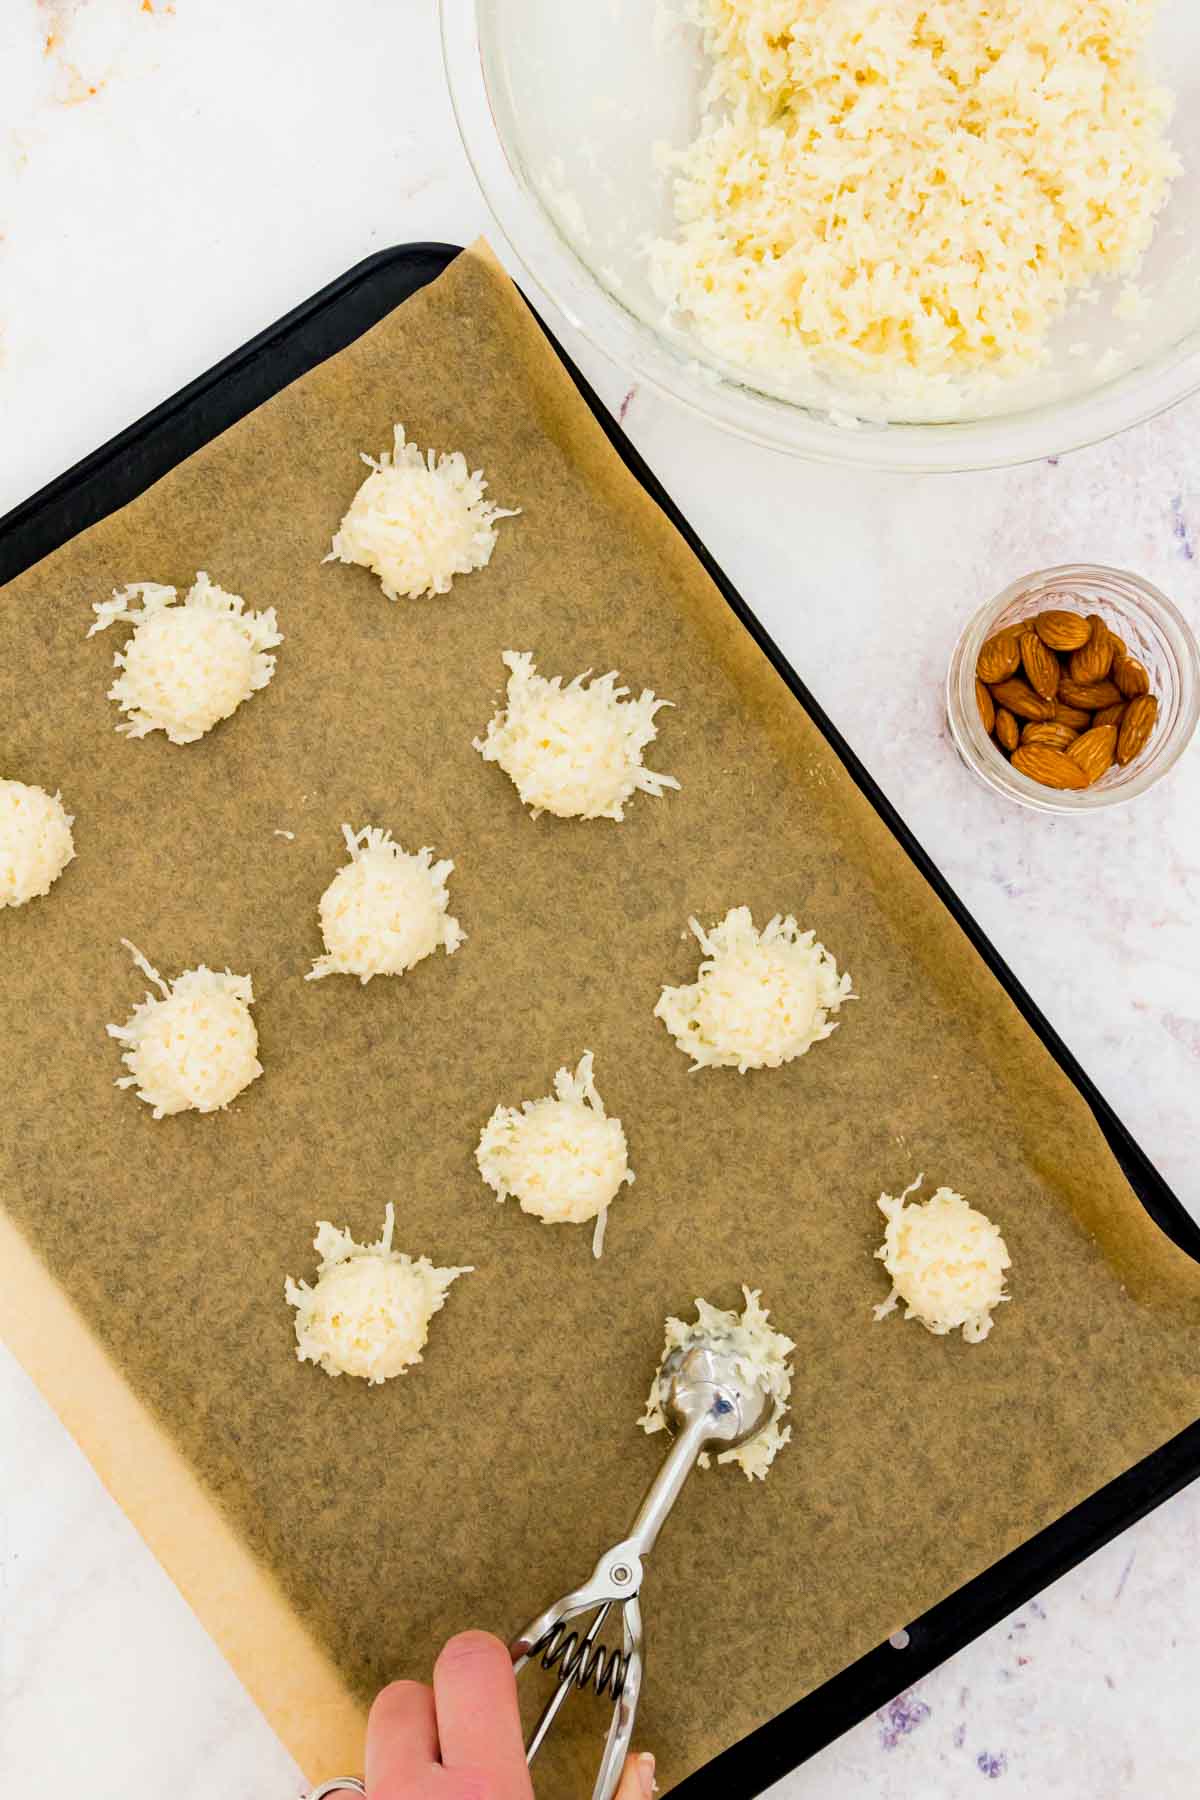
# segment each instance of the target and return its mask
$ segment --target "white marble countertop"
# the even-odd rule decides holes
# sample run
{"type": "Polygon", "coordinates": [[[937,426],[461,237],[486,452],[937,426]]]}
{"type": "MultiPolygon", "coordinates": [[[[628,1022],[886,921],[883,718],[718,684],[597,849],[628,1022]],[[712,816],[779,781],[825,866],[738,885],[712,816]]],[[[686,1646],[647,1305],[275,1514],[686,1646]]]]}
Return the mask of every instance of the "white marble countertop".
{"type": "MultiPolygon", "coordinates": [[[[947,743],[938,690],[964,612],[1024,570],[1075,558],[1125,565],[1157,581],[1200,626],[1200,402],[1106,446],[1008,473],[906,480],[805,466],[721,437],[637,388],[563,328],[563,337],[634,440],[1009,961],[1192,1211],[1200,1213],[1200,748],[1163,787],[1130,809],[1075,822],[1026,815],[973,786],[947,743]]],[[[0,11],[0,513],[363,256],[400,240],[468,240],[490,224],[458,143],[442,82],[433,0],[9,0],[0,11]]],[[[0,1632],[0,1758],[6,1795],[283,1800],[302,1791],[299,1773],[198,1624],[18,1367],[0,1352],[0,1632]]],[[[1194,1796],[1200,1789],[1200,1491],[1183,1494],[773,1790],[780,1800],[964,1800],[992,1780],[1013,1800],[1194,1796]]]]}

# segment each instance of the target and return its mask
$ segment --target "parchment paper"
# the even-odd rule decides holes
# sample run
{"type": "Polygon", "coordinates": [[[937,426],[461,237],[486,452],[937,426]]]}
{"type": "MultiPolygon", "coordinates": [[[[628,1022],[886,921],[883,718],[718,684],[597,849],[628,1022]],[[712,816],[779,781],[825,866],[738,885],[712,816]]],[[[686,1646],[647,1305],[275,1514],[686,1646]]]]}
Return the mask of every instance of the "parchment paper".
{"type": "MultiPolygon", "coordinates": [[[[8,1258],[7,1331],[316,1778],[344,1771],[358,1714],[385,1679],[426,1673],[444,1635],[472,1623],[509,1635],[623,1532],[666,1447],[635,1427],[669,1313],[755,1285],[797,1345],[793,1442],[762,1487],[727,1469],[692,1480],[655,1553],[644,1590],[649,1667],[638,1740],[657,1750],[664,1789],[847,1664],[1192,1421],[1200,1371],[1200,1271],[1146,1219],[1082,1104],[669,526],[612,452],[503,274],[475,253],[368,334],[5,590],[0,608],[4,772],[64,791],[79,855],[49,898],[0,915],[6,1084],[2,1201],[36,1259],[8,1258]],[[507,648],[532,649],[544,673],[614,668],[674,701],[648,761],[682,780],[681,793],[632,801],[624,825],[529,819],[507,779],[470,748],[495,707],[507,648]],[[852,973],[858,995],[833,1038],[782,1071],[692,1073],[652,1011],[661,984],[695,978],[688,914],[710,921],[735,904],[797,913],[852,973]],[[186,585],[198,569],[278,614],[285,638],[274,683],[198,745],[122,739],[106,692],[122,631],[87,641],[91,602],[136,578],[186,585]],[[320,562],[363,472],[358,450],[382,451],[398,419],[419,444],[462,449],[510,507],[491,566],[437,600],[389,605],[368,572],[320,562]],[[400,1247],[478,1270],[454,1286],[419,1369],[376,1390],[297,1363],[282,1278],[311,1274],[318,1217],[373,1235],[393,1199],[400,1247]],[[124,1020],[145,986],[117,941],[125,935],[169,975],[200,961],[253,974],[265,1075],[223,1115],[154,1120],[128,1091],[105,1022],[124,1020]],[[496,1103],[537,1096],[588,1047],[609,1109],[624,1120],[638,1181],[614,1204],[603,1262],[592,1261],[589,1228],[549,1228],[492,1198],[472,1163],[479,1128],[496,1103]],[[301,979],[320,947],[315,905],[343,856],[341,822],[379,824],[456,860],[450,895],[469,941],[398,980],[301,979]],[[1013,1256],[1012,1300],[978,1348],[870,1312],[887,1291],[875,1199],[920,1171],[963,1192],[1001,1223],[1013,1256]],[[243,1559],[198,1567],[197,1532],[243,1559]],[[144,1422],[116,1442],[105,1427],[118,1403],[144,1422]]],[[[607,1708],[575,1697],[539,1788],[555,1797],[588,1793],[607,1708]]]]}

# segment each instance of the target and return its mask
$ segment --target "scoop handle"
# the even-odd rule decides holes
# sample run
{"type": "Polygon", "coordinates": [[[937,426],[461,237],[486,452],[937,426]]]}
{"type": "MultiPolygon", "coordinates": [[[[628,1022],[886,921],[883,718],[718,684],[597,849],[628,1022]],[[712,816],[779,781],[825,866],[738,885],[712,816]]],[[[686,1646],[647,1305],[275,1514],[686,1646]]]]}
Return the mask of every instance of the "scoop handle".
{"type": "Polygon", "coordinates": [[[662,1466],[647,1491],[624,1546],[641,1557],[650,1552],[686,1481],[711,1435],[711,1422],[705,1414],[688,1422],[675,1438],[662,1466]]]}

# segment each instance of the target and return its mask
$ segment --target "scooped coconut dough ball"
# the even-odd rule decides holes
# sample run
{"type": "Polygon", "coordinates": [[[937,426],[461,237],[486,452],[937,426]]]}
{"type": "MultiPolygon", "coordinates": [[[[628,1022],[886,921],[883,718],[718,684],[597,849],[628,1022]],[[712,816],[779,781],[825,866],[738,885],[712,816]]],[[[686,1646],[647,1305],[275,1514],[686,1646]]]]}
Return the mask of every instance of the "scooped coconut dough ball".
{"type": "Polygon", "coordinates": [[[801,932],[794,917],[775,915],[760,933],[755,929],[750,909],[735,907],[708,933],[692,917],[688,922],[704,953],[696,983],[677,987],[664,987],[654,1011],[672,1034],[679,1049],[692,1058],[692,1069],[709,1066],[735,1066],[740,1071],[777,1067],[803,1054],[837,1028],[831,1017],[852,994],[851,976],[838,973],[835,961],[811,931],[801,932]]]}
{"type": "Polygon", "coordinates": [[[376,460],[360,452],[372,472],[358,490],[324,560],[364,566],[380,579],[384,594],[390,601],[448,594],[455,576],[477,571],[489,562],[497,540],[496,520],[516,516],[519,510],[501,508],[484,499],[488,485],[481,471],[470,471],[461,452],[437,455],[407,443],[403,425],[394,426],[394,448],[376,460]]]}
{"type": "Polygon", "coordinates": [[[485,737],[472,743],[486,761],[497,763],[508,775],[536,819],[544,811],[560,817],[602,818],[623,821],[625,804],[637,790],[659,798],[666,788],[679,788],[676,778],[651,772],[642,766],[642,751],[658,734],[653,720],[660,709],[670,704],[646,690],[634,701],[628,688],[618,686],[615,671],[589,681],[586,672],[562,686],[562,677],[547,678],[537,675],[531,654],[507,650],[501,658],[510,671],[506,707],[493,717],[485,737]]]}
{"type": "Polygon", "coordinates": [[[434,864],[430,848],[407,854],[385,830],[368,826],[355,833],[347,823],[342,826],[351,861],[339,871],[319,901],[319,915],[327,953],[316,960],[306,979],[313,980],[335,973],[357,975],[363,985],[377,975],[401,975],[441,946],[451,955],[467,936],[448,911],[449,898],[446,881],[455,864],[447,859],[434,864]]]}
{"type": "Polygon", "coordinates": [[[122,940],[138,967],[160,991],[159,997],[148,993],[124,1026],[108,1024],[108,1034],[126,1046],[122,1059],[130,1072],[115,1083],[122,1088],[135,1087],[139,1098],[151,1107],[155,1119],[189,1110],[207,1113],[223,1109],[264,1071],[257,1058],[258,1037],[249,1009],[253,1001],[251,977],[210,970],[202,964],[168,984],[128,940],[122,940]]]}
{"type": "Polygon", "coordinates": [[[997,1226],[949,1188],[940,1188],[926,1201],[906,1204],[908,1195],[919,1189],[925,1177],[919,1175],[898,1199],[882,1194],[877,1204],[887,1220],[884,1243],[876,1253],[894,1282],[888,1299],[873,1309],[877,1321],[904,1302],[906,1319],[915,1319],[937,1336],[960,1328],[967,1343],[980,1343],[992,1331],[992,1309],[1010,1297],[1004,1292],[1005,1272],[1011,1265],[1006,1245],[997,1226]]]}
{"type": "Polygon", "coordinates": [[[273,608],[247,613],[242,598],[218,588],[203,570],[182,602],[174,588],[152,583],[133,584],[93,608],[97,615],[88,637],[119,621],[135,624],[135,632],[113,659],[121,672],[108,693],[128,716],[115,729],[135,739],[161,729],[174,744],[193,743],[271,681],[277,662],[268,652],[282,642],[273,608]]]}
{"type": "MultiPolygon", "coordinates": [[[[743,1376],[775,1401],[774,1413],[768,1423],[743,1445],[717,1453],[716,1464],[736,1463],[750,1479],[763,1479],[779,1451],[791,1440],[791,1427],[781,1424],[788,1407],[793,1371],[787,1360],[796,1344],[769,1325],[769,1312],[760,1304],[760,1291],[743,1286],[745,1305],[742,1313],[720,1309],[701,1297],[696,1300],[697,1318],[690,1324],[673,1317],[667,1318],[663,1355],[653,1380],[645,1412],[638,1422],[649,1435],[667,1428],[661,1367],[673,1350],[714,1341],[737,1360],[743,1376]]],[[[707,1451],[699,1458],[701,1468],[710,1468],[713,1459],[707,1451]]]]}
{"type": "Polygon", "coordinates": [[[483,1130],[476,1153],[480,1173],[501,1202],[514,1194],[522,1210],[549,1223],[598,1221],[592,1248],[600,1255],[607,1209],[622,1187],[636,1179],[629,1166],[627,1143],[620,1119],[608,1117],[594,1082],[592,1052],[584,1053],[574,1074],[562,1067],[555,1074],[553,1096],[523,1102],[519,1111],[499,1104],[483,1130]]]}
{"type": "Polygon", "coordinates": [[[39,787],[13,780],[0,780],[0,908],[19,906],[36,897],[44,896],[75,855],[72,833],[73,816],[67,814],[58,793],[52,796],[39,787]]]}
{"type": "Polygon", "coordinates": [[[358,1245],[349,1232],[320,1221],[314,1243],[320,1259],[315,1285],[285,1279],[285,1298],[296,1310],[297,1359],[318,1364],[331,1376],[348,1374],[378,1385],[421,1361],[432,1317],[443,1307],[449,1287],[459,1276],[473,1271],[469,1268],[436,1268],[425,1256],[415,1259],[393,1249],[394,1207],[388,1203],[381,1239],[374,1245],[358,1245]]]}

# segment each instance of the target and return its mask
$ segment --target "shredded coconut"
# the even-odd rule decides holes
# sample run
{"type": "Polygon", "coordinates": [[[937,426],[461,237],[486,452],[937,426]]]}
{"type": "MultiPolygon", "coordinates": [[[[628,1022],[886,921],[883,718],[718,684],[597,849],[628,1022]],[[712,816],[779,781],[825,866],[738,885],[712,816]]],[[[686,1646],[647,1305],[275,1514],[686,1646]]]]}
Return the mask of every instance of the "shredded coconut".
{"type": "Polygon", "coordinates": [[[72,832],[73,816],[66,813],[59,792],[52,796],[40,787],[13,780],[0,780],[0,908],[19,906],[36,897],[44,896],[75,855],[72,832]]]}
{"type": "Polygon", "coordinates": [[[497,540],[496,520],[518,515],[520,509],[499,508],[484,498],[488,484],[479,469],[471,473],[461,452],[437,455],[406,442],[404,426],[395,425],[393,449],[378,459],[359,453],[372,472],[358,490],[324,560],[364,566],[376,574],[389,601],[448,594],[454,577],[480,569],[489,562],[497,540]]]}
{"type": "MultiPolygon", "coordinates": [[[[788,1410],[792,1370],[786,1359],[795,1347],[793,1341],[769,1326],[769,1312],[760,1305],[760,1292],[743,1285],[744,1312],[724,1311],[702,1298],[696,1299],[697,1319],[689,1324],[670,1316],[666,1322],[664,1349],[640,1424],[649,1435],[666,1428],[661,1381],[662,1365],[673,1350],[716,1339],[725,1351],[735,1356],[740,1374],[776,1401],[775,1414],[763,1429],[741,1446],[717,1453],[717,1464],[737,1463],[750,1479],[763,1479],[779,1451],[791,1440],[791,1427],[780,1424],[788,1410]]],[[[700,1467],[709,1468],[713,1458],[706,1452],[700,1456],[700,1467]]]]}
{"type": "Polygon", "coordinates": [[[285,1278],[286,1303],[296,1308],[297,1359],[316,1363],[331,1376],[353,1375],[379,1385],[421,1361],[431,1319],[443,1307],[449,1287],[460,1276],[474,1271],[469,1267],[437,1268],[425,1256],[415,1259],[393,1249],[394,1207],[388,1203],[381,1238],[373,1245],[359,1245],[347,1230],[339,1230],[326,1221],[319,1221],[314,1245],[320,1259],[315,1286],[285,1278]]]}
{"type": "Polygon", "coordinates": [[[448,915],[449,897],[445,881],[456,865],[448,859],[433,864],[431,848],[407,854],[387,830],[367,826],[355,833],[345,822],[342,829],[351,860],[336,875],[319,902],[319,915],[327,953],[316,960],[306,979],[313,980],[335,973],[357,975],[364,984],[377,975],[401,975],[440,946],[452,955],[466,938],[457,920],[448,915]]]}
{"type": "Polygon", "coordinates": [[[652,248],[656,291],[714,353],[733,363],[797,374],[814,367],[841,377],[914,370],[934,379],[986,368],[1006,375],[1042,361],[1050,327],[1099,275],[1131,275],[1138,267],[1180,162],[1165,138],[1172,97],[1146,80],[1142,54],[1155,11],[1155,0],[689,0],[712,64],[699,135],[674,157],[677,236],[652,248]]]}
{"type": "Polygon", "coordinates": [[[679,1049],[693,1058],[692,1067],[735,1066],[743,1074],[749,1069],[779,1066],[803,1054],[837,1028],[831,1017],[852,994],[850,974],[839,975],[833,958],[811,931],[801,932],[793,916],[775,915],[760,933],[754,927],[749,907],[735,907],[708,933],[692,917],[688,922],[704,953],[696,983],[663,989],[654,1011],[671,1033],[679,1049]]]}
{"type": "Polygon", "coordinates": [[[560,817],[606,818],[621,822],[625,803],[637,790],[659,798],[666,788],[679,788],[676,778],[647,771],[642,765],[642,750],[656,738],[655,714],[672,703],[657,698],[648,688],[634,701],[613,671],[589,681],[590,670],[574,678],[564,687],[560,675],[548,679],[537,674],[531,653],[508,651],[501,658],[510,671],[506,706],[493,717],[484,739],[473,739],[473,748],[507,773],[536,819],[544,810],[560,817]]]}
{"type": "Polygon", "coordinates": [[[980,1343],[992,1329],[991,1309],[1011,1297],[1004,1292],[1005,1272],[1011,1265],[1007,1247],[997,1227],[950,1188],[939,1188],[928,1200],[905,1205],[908,1196],[919,1189],[925,1178],[920,1174],[897,1199],[883,1193],[877,1204],[887,1220],[884,1243],[876,1253],[894,1283],[887,1300],[873,1308],[876,1321],[888,1315],[903,1300],[906,1319],[917,1319],[931,1333],[941,1336],[961,1327],[966,1342],[980,1343]]]}
{"type": "Polygon", "coordinates": [[[121,671],[108,694],[128,716],[115,729],[135,739],[159,729],[176,745],[196,741],[272,680],[277,660],[267,653],[282,642],[274,609],[245,612],[243,599],[216,586],[202,570],[184,600],[178,603],[177,589],[154,583],[135,583],[92,607],[98,618],[89,631],[89,637],[119,621],[135,624],[134,634],[114,656],[114,665],[121,671]]]}
{"type": "Polygon", "coordinates": [[[550,1223],[596,1221],[592,1253],[601,1256],[607,1210],[623,1184],[632,1184],[635,1178],[628,1164],[627,1143],[620,1119],[608,1117],[594,1083],[592,1051],[585,1051],[574,1074],[561,1067],[554,1077],[554,1096],[523,1102],[520,1111],[499,1104],[481,1134],[476,1156],[481,1175],[502,1202],[514,1194],[522,1210],[550,1223]]]}
{"type": "Polygon", "coordinates": [[[190,1109],[205,1113],[223,1109],[264,1071],[257,1059],[258,1034],[248,1009],[253,1000],[251,977],[213,971],[202,964],[168,984],[129,940],[121,940],[137,966],[160,991],[161,998],[148,992],[124,1026],[108,1024],[108,1034],[126,1046],[121,1059],[131,1072],[115,1082],[121,1088],[136,1087],[138,1097],[151,1107],[155,1120],[190,1109]]]}

